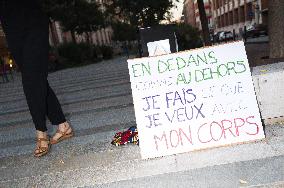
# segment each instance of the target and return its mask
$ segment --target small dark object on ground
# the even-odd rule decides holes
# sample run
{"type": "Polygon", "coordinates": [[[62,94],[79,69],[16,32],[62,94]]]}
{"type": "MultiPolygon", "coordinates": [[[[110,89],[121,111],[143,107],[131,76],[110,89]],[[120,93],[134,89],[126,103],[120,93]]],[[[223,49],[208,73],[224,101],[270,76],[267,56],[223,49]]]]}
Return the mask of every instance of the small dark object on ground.
{"type": "Polygon", "coordinates": [[[139,145],[139,141],[137,127],[135,126],[131,126],[133,127],[130,127],[127,131],[121,132],[116,133],[111,143],[111,144],[116,146],[125,145],[129,143],[133,143],[134,144],[139,145]]]}

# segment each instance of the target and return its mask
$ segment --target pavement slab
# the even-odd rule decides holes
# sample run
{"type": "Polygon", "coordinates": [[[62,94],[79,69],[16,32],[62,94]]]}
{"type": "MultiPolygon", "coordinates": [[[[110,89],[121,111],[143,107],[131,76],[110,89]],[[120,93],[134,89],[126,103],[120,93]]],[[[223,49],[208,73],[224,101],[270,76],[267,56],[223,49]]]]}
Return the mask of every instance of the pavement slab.
{"type": "MultiPolygon", "coordinates": [[[[214,187],[218,188],[227,187],[283,187],[284,177],[284,125],[265,126],[266,139],[258,141],[185,153],[152,159],[142,160],[138,146],[130,144],[125,146],[117,147],[110,144],[115,133],[136,125],[134,109],[126,60],[124,57],[86,66],[58,71],[49,75],[50,84],[58,95],[64,111],[74,130],[75,134],[73,138],[56,145],[53,145],[49,154],[39,159],[32,156],[35,145],[34,136],[34,129],[23,94],[21,86],[21,78],[19,74],[15,75],[14,82],[0,85],[0,188],[13,187],[83,187],[87,188],[98,187],[193,187],[214,187]]],[[[47,122],[48,132],[51,136],[56,131],[56,127],[47,122]]]]}

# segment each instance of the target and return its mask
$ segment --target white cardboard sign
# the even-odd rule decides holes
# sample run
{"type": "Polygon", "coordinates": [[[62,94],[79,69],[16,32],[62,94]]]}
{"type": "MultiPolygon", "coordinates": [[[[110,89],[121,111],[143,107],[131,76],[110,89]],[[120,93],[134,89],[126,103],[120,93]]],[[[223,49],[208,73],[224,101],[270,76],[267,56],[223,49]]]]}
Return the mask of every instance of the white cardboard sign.
{"type": "Polygon", "coordinates": [[[142,158],[151,158],[219,146],[250,141],[265,138],[264,134],[249,66],[243,41],[233,43],[160,56],[128,60],[128,65],[131,83],[137,125],[142,158]]]}
{"type": "Polygon", "coordinates": [[[169,39],[164,39],[166,40],[161,40],[147,43],[148,53],[149,51],[149,56],[154,56],[167,54],[171,53],[170,46],[170,44],[169,39]]]}

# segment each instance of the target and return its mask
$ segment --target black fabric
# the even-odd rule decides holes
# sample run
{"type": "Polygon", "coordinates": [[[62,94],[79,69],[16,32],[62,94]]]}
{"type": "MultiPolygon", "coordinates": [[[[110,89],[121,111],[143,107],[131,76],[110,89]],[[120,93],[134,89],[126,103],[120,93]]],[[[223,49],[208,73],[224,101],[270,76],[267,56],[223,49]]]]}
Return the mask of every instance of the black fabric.
{"type": "Polygon", "coordinates": [[[46,131],[46,117],[47,115],[52,124],[59,124],[66,121],[58,100],[52,89],[50,87],[47,79],[48,63],[49,37],[48,19],[36,0],[27,0],[23,1],[9,0],[0,0],[0,17],[10,51],[21,71],[22,75],[22,84],[32,118],[37,130],[46,131]]]}

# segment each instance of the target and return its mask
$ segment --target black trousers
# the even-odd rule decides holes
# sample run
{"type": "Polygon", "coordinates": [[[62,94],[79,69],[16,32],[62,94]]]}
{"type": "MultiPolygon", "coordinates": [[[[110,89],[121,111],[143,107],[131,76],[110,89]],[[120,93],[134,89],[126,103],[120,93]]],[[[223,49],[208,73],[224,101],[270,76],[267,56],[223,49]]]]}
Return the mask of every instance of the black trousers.
{"type": "Polygon", "coordinates": [[[65,117],[62,111],[61,106],[54,92],[50,87],[47,79],[48,73],[48,62],[49,40],[49,35],[48,18],[45,14],[36,0],[27,0],[23,1],[13,0],[0,0],[0,18],[6,37],[9,49],[17,64],[20,69],[22,77],[22,83],[28,106],[36,129],[40,131],[46,131],[46,116],[48,117],[52,124],[56,125],[66,121],[65,117]]]}

